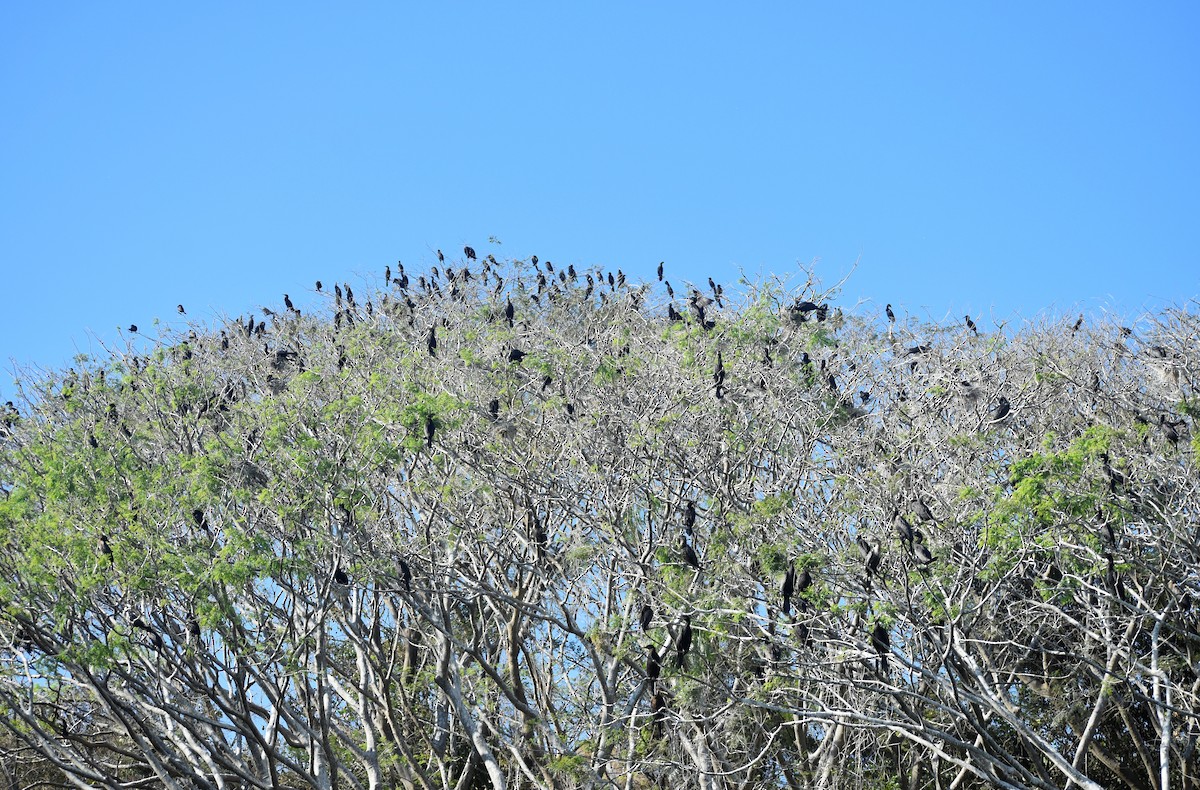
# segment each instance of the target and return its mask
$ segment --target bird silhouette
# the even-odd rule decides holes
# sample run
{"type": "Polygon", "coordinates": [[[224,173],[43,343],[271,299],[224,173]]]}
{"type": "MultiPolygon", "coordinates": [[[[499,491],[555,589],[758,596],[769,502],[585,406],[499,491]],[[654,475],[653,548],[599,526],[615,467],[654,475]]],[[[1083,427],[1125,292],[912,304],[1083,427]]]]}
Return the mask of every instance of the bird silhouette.
{"type": "Polygon", "coordinates": [[[1010,404],[1004,396],[1000,396],[997,405],[989,414],[991,423],[997,423],[1006,419],[1009,414],[1011,409],[1010,404]]]}
{"type": "Polygon", "coordinates": [[[131,333],[137,333],[138,329],[137,325],[135,324],[131,324],[127,330],[131,333]]]}
{"type": "Polygon", "coordinates": [[[681,537],[681,549],[685,562],[696,570],[700,571],[700,562],[697,553],[687,540],[686,537],[681,537]]]}
{"type": "Polygon", "coordinates": [[[897,510],[893,510],[892,517],[897,534],[902,544],[905,545],[911,552],[914,538],[914,531],[912,525],[897,510]]]}
{"type": "Polygon", "coordinates": [[[295,311],[294,305],[288,294],[285,293],[283,301],[287,310],[291,311],[295,311]]]}
{"type": "Polygon", "coordinates": [[[691,647],[693,639],[693,633],[690,615],[684,615],[682,625],[677,636],[675,641],[676,659],[676,667],[682,670],[686,667],[686,657],[691,647]]]}
{"type": "Polygon", "coordinates": [[[877,622],[875,625],[871,635],[871,644],[879,658],[879,671],[882,672],[887,662],[887,657],[890,653],[890,636],[888,631],[882,624],[877,622]]]}
{"type": "Polygon", "coordinates": [[[315,288],[317,292],[321,292],[323,287],[322,282],[318,279],[315,283],[315,288]]]}
{"type": "Polygon", "coordinates": [[[401,581],[406,592],[411,592],[412,573],[409,565],[402,557],[398,562],[401,575],[401,581]]]}
{"type": "Polygon", "coordinates": [[[514,320],[515,310],[510,298],[507,302],[504,313],[509,327],[512,328],[514,325],[514,320]]]}
{"type": "Polygon", "coordinates": [[[1084,320],[1084,316],[1081,312],[1074,324],[1072,328],[1072,334],[1076,333],[1081,327],[1084,320]]]}
{"type": "Polygon", "coordinates": [[[783,602],[782,607],[782,611],[785,616],[790,615],[791,598],[794,592],[796,583],[796,575],[794,563],[791,563],[785,574],[781,587],[781,591],[783,602]]]}
{"type": "Polygon", "coordinates": [[[697,512],[694,500],[688,500],[685,505],[683,516],[683,524],[685,529],[690,533],[696,522],[697,512]]]}
{"type": "Polygon", "coordinates": [[[424,426],[426,445],[427,449],[431,449],[433,444],[436,428],[435,422],[432,416],[426,416],[424,426]]]}
{"type": "Polygon", "coordinates": [[[642,631],[646,632],[650,629],[653,617],[653,608],[647,603],[643,603],[639,616],[639,624],[642,631]]]}
{"type": "Polygon", "coordinates": [[[429,328],[426,342],[429,355],[436,356],[437,343],[436,330],[436,325],[431,325],[429,328]]]}
{"type": "Polygon", "coordinates": [[[894,323],[896,319],[890,303],[885,306],[886,314],[890,323],[894,323]]]}
{"type": "Polygon", "coordinates": [[[664,262],[660,261],[657,268],[657,277],[660,282],[664,281],[663,280],[664,272],[664,262]]]}
{"type": "Polygon", "coordinates": [[[333,575],[333,581],[337,584],[344,587],[349,585],[349,576],[344,572],[340,566],[336,566],[333,575]]]}
{"type": "Polygon", "coordinates": [[[527,353],[513,347],[509,352],[507,358],[510,363],[520,364],[527,355],[527,353]]]}
{"type": "Polygon", "coordinates": [[[972,332],[977,335],[978,334],[977,327],[975,323],[968,314],[964,316],[966,327],[972,332]]]}
{"type": "Polygon", "coordinates": [[[856,539],[857,544],[865,562],[865,568],[868,579],[876,574],[880,566],[881,556],[879,549],[868,542],[865,538],[860,535],[856,539]]]}
{"type": "Polygon", "coordinates": [[[464,254],[468,260],[477,260],[475,250],[469,246],[464,246],[464,254]]]}
{"type": "Polygon", "coordinates": [[[178,303],[177,308],[177,312],[180,314],[186,314],[186,312],[183,305],[178,303]]]}

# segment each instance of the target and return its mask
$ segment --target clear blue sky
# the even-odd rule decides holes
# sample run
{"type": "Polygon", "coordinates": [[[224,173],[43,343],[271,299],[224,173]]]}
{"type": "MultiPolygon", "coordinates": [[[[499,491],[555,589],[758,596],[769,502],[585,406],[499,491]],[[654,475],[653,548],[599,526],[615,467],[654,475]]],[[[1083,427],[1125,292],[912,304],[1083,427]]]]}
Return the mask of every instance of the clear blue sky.
{"type": "Polygon", "coordinates": [[[200,321],[280,302],[285,291],[303,308],[314,280],[345,280],[403,260],[411,271],[431,264],[436,248],[609,266],[649,278],[660,259],[674,279],[731,281],[739,272],[789,272],[815,258],[828,282],[859,264],[845,295],[935,318],[971,312],[984,318],[1110,308],[1127,312],[1200,294],[1200,4],[1091,2],[818,4],[615,3],[601,4],[11,3],[0,5],[0,394],[11,393],[11,363],[59,366],[117,336],[116,327],[175,319],[176,302],[200,321]]]}

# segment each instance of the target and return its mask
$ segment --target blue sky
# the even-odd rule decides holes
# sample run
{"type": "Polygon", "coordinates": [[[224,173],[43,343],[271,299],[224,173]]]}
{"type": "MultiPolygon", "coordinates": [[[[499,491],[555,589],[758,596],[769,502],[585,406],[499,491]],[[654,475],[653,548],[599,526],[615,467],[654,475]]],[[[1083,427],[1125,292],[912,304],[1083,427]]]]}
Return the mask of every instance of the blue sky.
{"type": "Polygon", "coordinates": [[[814,259],[827,283],[856,267],[843,301],[879,311],[886,301],[924,318],[982,314],[981,328],[1018,316],[1108,309],[1127,313],[1200,295],[1200,6],[1194,3],[754,4],[690,3],[625,4],[315,4],[7,3],[0,7],[0,395],[11,392],[12,364],[59,366],[118,337],[115,327],[176,320],[176,302],[200,322],[280,302],[285,291],[303,309],[314,280],[351,280],[402,260],[411,271],[430,265],[437,248],[610,266],[649,279],[661,259],[673,279],[733,281],[739,273],[791,272],[814,259]]]}

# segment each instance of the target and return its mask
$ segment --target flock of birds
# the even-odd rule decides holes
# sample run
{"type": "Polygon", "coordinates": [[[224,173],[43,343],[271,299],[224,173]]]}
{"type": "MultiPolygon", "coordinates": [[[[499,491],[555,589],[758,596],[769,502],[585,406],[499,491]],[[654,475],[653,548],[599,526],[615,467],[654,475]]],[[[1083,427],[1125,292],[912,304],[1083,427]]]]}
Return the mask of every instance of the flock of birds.
{"type": "MultiPolygon", "coordinates": [[[[470,266],[480,262],[474,248],[464,247],[465,266],[449,267],[441,250],[437,250],[438,267],[412,281],[401,262],[394,273],[389,265],[384,272],[395,306],[406,308],[412,322],[417,299],[440,296],[445,288],[453,300],[461,297],[461,287],[477,276],[485,286],[494,280],[493,293],[497,300],[504,294],[505,283],[495,259],[488,254],[477,273],[470,266]]],[[[655,732],[660,732],[669,697],[660,680],[664,660],[673,651],[675,668],[683,673],[695,638],[691,614],[682,614],[668,624],[669,641],[661,650],[651,641],[646,647],[644,670],[655,732]]],[[[937,561],[919,525],[937,523],[928,503],[918,495],[907,511],[915,516],[916,526],[896,507],[890,516],[900,548],[922,569],[937,561]]],[[[573,266],[556,269],[550,261],[540,262],[534,255],[535,285],[526,291],[534,303],[548,294],[552,299],[560,287],[578,284],[581,278],[573,266]]],[[[780,611],[789,618],[794,605],[801,609],[807,605],[805,594],[815,582],[810,567],[799,568],[791,561],[779,586],[780,611]]],[[[710,278],[708,294],[694,288],[685,302],[696,323],[708,332],[717,326],[710,305],[724,306],[724,289],[710,278]]],[[[682,505],[679,559],[699,576],[702,566],[695,544],[697,503],[690,499],[682,505]]],[[[881,574],[883,542],[872,543],[862,533],[854,539],[861,554],[867,589],[881,574]]],[[[360,312],[350,285],[334,285],[334,327],[353,324],[360,312]]],[[[829,306],[798,298],[785,311],[794,323],[825,322],[831,315],[829,306]]],[[[613,293],[627,285],[624,272],[584,273],[584,298],[591,298],[597,288],[613,293]]],[[[878,671],[883,671],[891,647],[888,628],[876,619],[866,639],[878,659],[878,671]]],[[[727,374],[721,350],[717,350],[711,383],[716,400],[724,399],[727,391],[727,374]]],[[[676,305],[675,292],[659,263],[656,274],[670,297],[666,316],[671,323],[685,320],[676,305]]],[[[1006,421],[1013,411],[1010,403],[1002,394],[988,412],[987,421],[995,426],[1006,421]]],[[[21,415],[10,401],[0,416],[0,438],[8,434],[21,415]]],[[[290,365],[302,356],[296,349],[266,347],[274,362],[290,365]]],[[[650,633],[656,615],[650,601],[641,604],[638,620],[642,633],[650,633]]],[[[437,322],[423,330],[426,353],[436,358],[439,347],[437,322]]],[[[247,338],[265,338],[269,331],[266,320],[256,323],[253,315],[242,329],[247,338]]],[[[108,534],[100,534],[97,549],[106,564],[114,563],[113,548],[108,534]]],[[[432,417],[425,417],[423,438],[425,448],[434,447],[438,425],[432,417]]],[[[503,320],[512,328],[517,318],[511,295],[504,299],[503,320]]],[[[548,544],[548,537],[535,518],[530,527],[540,551],[548,544]]],[[[353,581],[339,564],[332,571],[332,581],[343,588],[353,581]]],[[[1159,426],[1174,441],[1178,441],[1181,425],[1162,419],[1159,426]]],[[[514,346],[508,350],[507,361],[518,366],[527,354],[514,346]]],[[[918,356],[931,350],[928,345],[918,345],[903,351],[903,356],[918,356]]],[[[290,315],[300,316],[289,294],[283,294],[284,307],[290,315]]],[[[488,407],[489,419],[498,420],[500,402],[493,398],[488,407]]],[[[412,572],[402,559],[404,588],[411,590],[412,572]]],[[[966,330],[978,335],[976,323],[967,314],[964,318],[966,330]]],[[[797,620],[793,622],[805,643],[809,630],[797,620]]],[[[889,325],[897,321],[890,303],[884,308],[889,325]]],[[[198,525],[206,526],[207,519],[200,509],[193,514],[198,525]]],[[[836,391],[837,383],[832,372],[826,373],[825,382],[836,391]]],[[[229,349],[229,335],[221,330],[221,349],[229,349]]],[[[807,351],[801,355],[801,365],[813,369],[807,351]]],[[[263,307],[265,320],[277,317],[274,311],[263,307]]],[[[871,400],[870,392],[858,393],[864,405],[871,400]]],[[[347,362],[343,349],[337,364],[340,370],[347,362]]],[[[326,293],[322,281],[315,282],[316,292],[326,293]]],[[[369,315],[376,308],[368,301],[364,308],[369,315]]],[[[184,304],[177,304],[177,313],[186,315],[184,304]]],[[[1082,322],[1082,315],[1072,330],[1077,332],[1082,322]]],[[[138,327],[131,324],[128,332],[137,333],[138,327]]],[[[770,348],[763,353],[770,364],[770,348]]],[[[390,308],[385,295],[383,308],[390,308]]]]}

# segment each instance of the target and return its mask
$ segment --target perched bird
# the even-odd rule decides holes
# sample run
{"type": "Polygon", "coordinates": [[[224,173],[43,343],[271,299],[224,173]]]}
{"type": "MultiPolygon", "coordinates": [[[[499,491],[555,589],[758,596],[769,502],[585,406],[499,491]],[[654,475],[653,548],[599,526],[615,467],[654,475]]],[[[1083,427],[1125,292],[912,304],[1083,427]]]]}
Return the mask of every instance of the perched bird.
{"type": "Polygon", "coordinates": [[[645,667],[647,678],[653,683],[658,680],[661,672],[661,656],[653,645],[650,645],[648,650],[645,667]]]}
{"type": "Polygon", "coordinates": [[[180,314],[186,314],[186,312],[183,305],[178,303],[177,308],[177,312],[180,314]]]}
{"type": "Polygon", "coordinates": [[[681,549],[685,562],[696,570],[700,571],[700,562],[697,554],[686,538],[681,536],[681,549]]]}
{"type": "Polygon", "coordinates": [[[137,325],[135,324],[131,324],[127,330],[131,333],[137,333],[138,329],[137,325]]]}
{"type": "Polygon", "coordinates": [[[896,531],[901,543],[911,551],[914,538],[914,531],[912,525],[897,510],[893,510],[892,516],[896,531]]]}
{"type": "Polygon", "coordinates": [[[926,565],[930,564],[935,560],[931,552],[923,542],[918,542],[914,548],[914,556],[921,564],[926,565]]]}
{"type": "Polygon", "coordinates": [[[885,310],[887,316],[890,323],[895,323],[896,318],[891,306],[890,303],[886,305],[885,310]]]}
{"type": "Polygon", "coordinates": [[[441,250],[437,248],[436,253],[437,257],[439,261],[440,262],[444,263],[444,256],[441,250]]]}
{"type": "Polygon", "coordinates": [[[1083,323],[1084,319],[1084,314],[1080,313],[1072,328],[1072,334],[1076,333],[1081,327],[1083,323]]]}
{"type": "Polygon", "coordinates": [[[881,557],[878,547],[873,546],[861,535],[856,538],[856,542],[863,557],[865,562],[865,568],[868,578],[874,576],[880,567],[881,557]]]}
{"type": "Polygon", "coordinates": [[[102,532],[99,536],[99,547],[102,553],[107,559],[111,566],[114,562],[114,555],[107,535],[102,532]]]}
{"type": "Polygon", "coordinates": [[[660,261],[657,268],[657,276],[659,281],[662,282],[664,273],[664,262],[660,261]]]}
{"type": "Polygon", "coordinates": [[[195,508],[192,513],[193,520],[197,527],[208,533],[210,532],[210,527],[204,510],[200,508],[195,508]]]}
{"type": "Polygon", "coordinates": [[[295,309],[293,304],[288,294],[284,293],[284,300],[285,308],[290,311],[294,311],[295,309]]]}
{"type": "Polygon", "coordinates": [[[879,669],[881,672],[886,664],[887,655],[890,653],[890,636],[888,631],[882,624],[877,622],[871,634],[871,645],[879,657],[879,669]]]}
{"type": "Polygon", "coordinates": [[[333,581],[337,584],[343,586],[349,586],[349,576],[343,571],[339,565],[334,568],[333,581]]]}
{"type": "Polygon", "coordinates": [[[791,563],[784,576],[781,588],[782,599],[783,599],[782,611],[785,616],[790,615],[790,602],[795,589],[796,579],[796,575],[794,563],[791,563]]]}
{"type": "Polygon", "coordinates": [[[494,422],[498,419],[499,407],[499,399],[494,398],[489,402],[488,411],[490,419],[494,422]]]}
{"type": "Polygon", "coordinates": [[[653,617],[653,608],[647,603],[643,603],[639,616],[639,624],[642,631],[646,632],[650,629],[653,617]]]}
{"type": "Polygon", "coordinates": [[[697,514],[694,500],[688,500],[685,505],[683,517],[684,528],[690,533],[695,524],[697,514]]]}
{"type": "Polygon", "coordinates": [[[406,592],[411,592],[412,573],[408,564],[402,557],[398,562],[401,575],[401,580],[406,592]]]}
{"type": "Polygon", "coordinates": [[[992,423],[997,423],[1004,420],[1010,414],[1010,404],[1004,396],[1000,396],[997,405],[990,413],[990,419],[992,423]]]}
{"type": "Polygon", "coordinates": [[[509,327],[512,328],[514,325],[514,320],[515,310],[510,298],[507,302],[504,313],[509,327]]]}
{"type": "Polygon", "coordinates": [[[918,496],[915,498],[913,510],[919,521],[923,523],[932,522],[935,520],[931,511],[922,498],[918,496]]]}
{"type": "Polygon", "coordinates": [[[436,330],[436,325],[431,325],[428,331],[427,338],[427,347],[428,353],[432,356],[436,356],[437,343],[436,330]]]}
{"type": "Polygon", "coordinates": [[[686,665],[686,656],[690,649],[693,639],[693,634],[690,615],[684,615],[682,625],[675,640],[676,658],[676,666],[680,669],[684,669],[686,665]]]}
{"type": "Polygon", "coordinates": [[[964,316],[967,328],[975,334],[978,335],[977,327],[975,323],[968,314],[964,316]]]}
{"type": "Polygon", "coordinates": [[[316,290],[317,292],[321,292],[323,287],[322,282],[318,279],[315,283],[316,290]]]}
{"type": "Polygon", "coordinates": [[[722,355],[720,350],[718,350],[716,363],[713,374],[715,388],[716,398],[723,399],[723,385],[725,378],[725,372],[722,355]]]}
{"type": "Polygon", "coordinates": [[[436,427],[435,422],[432,416],[426,416],[424,426],[426,445],[427,449],[431,449],[434,439],[436,427]]]}
{"type": "Polygon", "coordinates": [[[515,348],[509,350],[508,358],[508,362],[518,364],[527,356],[527,353],[515,348]]]}
{"type": "Polygon", "coordinates": [[[464,254],[468,260],[477,260],[475,250],[469,246],[464,246],[464,254]]]}

